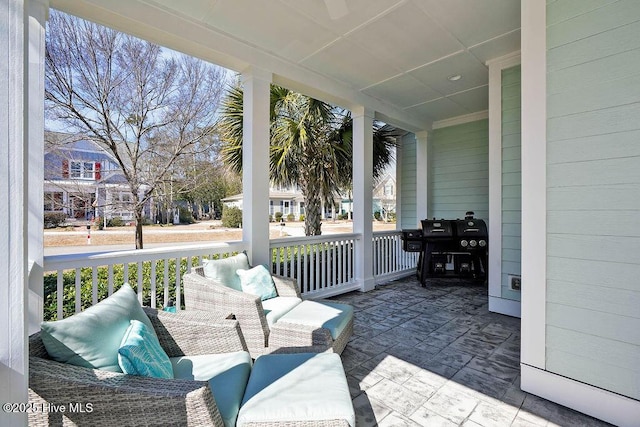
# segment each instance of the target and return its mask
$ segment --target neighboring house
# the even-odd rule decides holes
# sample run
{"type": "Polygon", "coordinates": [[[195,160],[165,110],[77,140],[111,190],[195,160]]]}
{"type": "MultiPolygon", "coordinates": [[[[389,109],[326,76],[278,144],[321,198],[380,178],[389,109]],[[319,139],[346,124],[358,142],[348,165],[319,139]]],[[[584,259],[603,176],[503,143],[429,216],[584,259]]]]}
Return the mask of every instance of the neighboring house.
{"type": "MultiPolygon", "coordinates": [[[[291,213],[296,221],[300,219],[300,216],[305,214],[305,208],[302,194],[299,190],[292,188],[281,188],[271,187],[269,191],[269,215],[274,219],[277,212],[281,212],[285,220],[291,213]]],[[[243,194],[241,193],[222,199],[223,204],[228,207],[234,207],[243,208],[243,194]]]]}
{"type": "Polygon", "coordinates": [[[44,179],[44,212],[64,212],[68,218],[79,220],[91,220],[97,216],[109,219],[118,217],[126,221],[134,220],[134,215],[130,203],[133,198],[126,180],[114,157],[98,144],[87,139],[81,139],[74,135],[52,132],[45,132],[44,179]]]}
{"type": "MultiPolygon", "coordinates": [[[[289,214],[293,214],[295,220],[299,220],[300,216],[305,214],[304,198],[300,190],[296,188],[277,188],[272,186],[269,190],[269,215],[275,217],[276,212],[281,212],[285,220],[289,214]]],[[[395,212],[395,179],[391,173],[387,172],[374,189],[373,200],[373,213],[378,212],[386,219],[389,213],[395,212]]],[[[323,204],[323,209],[322,218],[332,218],[339,214],[344,215],[353,211],[352,200],[348,195],[343,195],[335,200],[335,207],[323,204]],[[335,208],[340,208],[337,213],[335,208]]],[[[243,194],[241,193],[221,199],[225,206],[243,208],[243,194]]]]}
{"type": "Polygon", "coordinates": [[[391,173],[387,172],[379,181],[375,186],[373,192],[373,209],[374,213],[379,212],[382,218],[386,221],[390,220],[389,215],[396,212],[396,179],[391,173]]]}

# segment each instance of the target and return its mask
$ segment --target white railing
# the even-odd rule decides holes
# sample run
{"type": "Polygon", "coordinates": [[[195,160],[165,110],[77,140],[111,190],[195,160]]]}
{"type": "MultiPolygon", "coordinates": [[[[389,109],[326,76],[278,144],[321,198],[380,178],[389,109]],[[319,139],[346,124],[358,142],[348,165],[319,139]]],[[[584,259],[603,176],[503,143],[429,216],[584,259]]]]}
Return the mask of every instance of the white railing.
{"type": "MultiPolygon", "coordinates": [[[[181,306],[182,276],[205,259],[226,257],[247,249],[245,243],[238,241],[202,245],[176,246],[152,249],[49,256],[44,258],[46,319],[61,319],[96,303],[114,292],[114,284],[129,283],[137,290],[139,301],[152,307],[165,306],[172,300],[177,307],[181,306]]],[[[323,298],[348,292],[361,288],[354,278],[356,241],[361,238],[359,234],[341,234],[312,237],[288,238],[270,240],[270,252],[273,260],[272,273],[296,279],[305,298],[323,298]]],[[[403,252],[400,231],[374,232],[373,242],[373,267],[377,284],[414,273],[418,254],[403,252]]]]}
{"type": "MultiPolygon", "coordinates": [[[[139,301],[154,308],[158,305],[157,300],[161,301],[162,306],[167,306],[171,298],[178,308],[181,304],[181,289],[182,275],[191,271],[192,266],[201,264],[203,259],[226,257],[246,249],[244,242],[227,242],[202,245],[178,246],[138,250],[47,256],[44,260],[45,286],[45,298],[55,298],[56,313],[45,313],[45,318],[61,319],[74,313],[64,311],[65,302],[73,301],[73,312],[79,312],[84,307],[95,304],[100,300],[113,293],[115,283],[119,284],[129,282],[137,291],[139,301]],[[55,278],[55,291],[46,288],[52,285],[55,278]],[[91,283],[89,296],[87,284],[91,283]],[[65,287],[65,275],[67,283],[65,287]]],[[[45,300],[45,305],[50,306],[49,301],[45,300]]]]}
{"type": "Polygon", "coordinates": [[[380,283],[384,282],[415,273],[418,260],[419,253],[411,252],[405,252],[402,248],[401,231],[386,231],[384,232],[375,232],[373,238],[373,266],[376,283],[380,283]]]}
{"type": "Polygon", "coordinates": [[[354,261],[355,241],[361,237],[357,234],[340,234],[332,235],[274,239],[270,240],[270,252],[274,261],[272,273],[279,275],[296,279],[305,298],[314,298],[327,297],[358,289],[359,285],[354,280],[354,261]]]}

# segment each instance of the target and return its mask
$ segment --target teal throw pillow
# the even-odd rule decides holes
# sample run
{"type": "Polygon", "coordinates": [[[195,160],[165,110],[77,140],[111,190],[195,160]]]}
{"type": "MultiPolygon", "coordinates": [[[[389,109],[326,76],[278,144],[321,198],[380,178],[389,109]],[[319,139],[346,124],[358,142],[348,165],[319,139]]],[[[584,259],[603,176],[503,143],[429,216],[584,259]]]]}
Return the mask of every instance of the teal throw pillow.
{"type": "Polygon", "coordinates": [[[263,301],[277,296],[277,293],[274,282],[268,269],[262,265],[259,265],[248,270],[237,270],[236,272],[240,279],[240,281],[243,292],[249,293],[260,297],[263,301]]]}
{"type": "Polygon", "coordinates": [[[118,351],[124,334],[133,319],[143,322],[153,332],[151,323],[141,306],[136,293],[126,282],[119,290],[107,298],[77,314],[58,321],[50,321],[41,323],[41,338],[46,349],[51,358],[56,361],[90,368],[121,372],[118,362],[118,351]]]}
{"type": "Polygon", "coordinates": [[[240,280],[236,273],[237,269],[246,270],[250,268],[249,262],[246,253],[242,252],[234,256],[216,260],[203,260],[203,269],[205,277],[212,279],[221,284],[230,288],[240,291],[242,291],[240,280]]]}
{"type": "Polygon", "coordinates": [[[159,378],[173,378],[173,371],[171,361],[161,346],[157,337],[153,332],[148,329],[144,323],[133,319],[125,334],[118,352],[118,361],[122,371],[126,374],[159,378]]]}

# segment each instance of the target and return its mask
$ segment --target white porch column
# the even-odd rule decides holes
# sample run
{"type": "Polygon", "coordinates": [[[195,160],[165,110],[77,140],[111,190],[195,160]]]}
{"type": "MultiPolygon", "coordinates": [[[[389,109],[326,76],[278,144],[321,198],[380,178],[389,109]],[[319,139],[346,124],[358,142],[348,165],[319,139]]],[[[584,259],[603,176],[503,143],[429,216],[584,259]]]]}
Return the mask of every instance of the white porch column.
{"type": "Polygon", "coordinates": [[[364,108],[352,110],[353,124],[353,231],[362,237],[356,241],[355,252],[355,279],[360,285],[360,290],[364,292],[374,289],[375,285],[375,280],[373,276],[373,247],[372,240],[373,236],[372,223],[373,197],[373,112],[364,108]]]}
{"type": "Polygon", "coordinates": [[[32,265],[29,272],[29,294],[28,298],[29,306],[29,334],[37,332],[43,319],[43,262],[44,252],[43,233],[35,231],[44,229],[42,210],[44,199],[44,77],[45,35],[46,20],[48,19],[49,0],[33,0],[29,2],[28,53],[29,66],[28,73],[28,148],[29,152],[28,159],[29,180],[28,185],[28,227],[30,231],[28,241],[28,258],[32,265]]]}
{"type": "MultiPolygon", "coordinates": [[[[4,112],[0,115],[0,223],[4,224],[0,239],[0,269],[3,284],[0,288],[0,371],[0,399],[1,403],[14,402],[28,402],[28,329],[27,310],[28,270],[29,266],[27,249],[28,233],[27,221],[28,199],[28,142],[25,128],[28,118],[26,106],[28,79],[25,68],[27,52],[25,42],[26,26],[24,0],[7,0],[0,9],[0,51],[4,52],[0,67],[0,104],[4,112]]],[[[27,425],[26,414],[11,414],[0,410],[0,426],[27,425]]],[[[42,233],[41,229],[33,232],[42,233]]]]}
{"type": "Polygon", "coordinates": [[[396,230],[401,230],[402,228],[402,170],[402,156],[403,154],[402,137],[396,137],[396,177],[395,195],[396,201],[396,230]]]}
{"type": "MultiPolygon", "coordinates": [[[[547,197],[546,178],[546,126],[547,122],[546,101],[546,3],[532,0],[524,0],[521,4],[522,38],[522,60],[521,64],[522,86],[521,114],[522,142],[521,154],[522,162],[522,186],[521,275],[522,279],[521,363],[541,369],[546,367],[546,261],[547,257],[546,242],[546,201],[547,197]]],[[[527,379],[523,377],[522,388],[527,386],[527,379]]]]}
{"type": "Polygon", "coordinates": [[[428,217],[428,131],[422,131],[415,134],[416,140],[416,211],[417,227],[421,227],[420,221],[428,217]]]}
{"type": "Polygon", "coordinates": [[[270,265],[269,244],[269,150],[270,136],[269,132],[270,84],[273,76],[267,71],[255,68],[251,68],[242,73],[242,79],[244,95],[243,100],[243,241],[248,244],[248,254],[252,265],[265,264],[270,265]]]}

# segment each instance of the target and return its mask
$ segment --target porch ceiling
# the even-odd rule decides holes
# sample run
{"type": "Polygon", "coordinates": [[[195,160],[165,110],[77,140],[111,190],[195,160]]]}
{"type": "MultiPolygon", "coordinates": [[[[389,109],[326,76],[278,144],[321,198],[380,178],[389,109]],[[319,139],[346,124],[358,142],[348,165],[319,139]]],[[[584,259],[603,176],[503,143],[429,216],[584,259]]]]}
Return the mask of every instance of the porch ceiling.
{"type": "Polygon", "coordinates": [[[488,72],[485,61],[520,49],[520,0],[345,0],[346,15],[331,18],[327,4],[341,1],[309,0],[193,0],[186,2],[165,0],[51,0],[51,6],[202,58],[237,71],[253,66],[273,72],[274,82],[349,108],[359,105],[375,110],[378,118],[413,131],[430,128],[431,122],[486,110],[488,106],[488,72]],[[448,76],[461,75],[458,81],[449,81],[448,76]]]}

